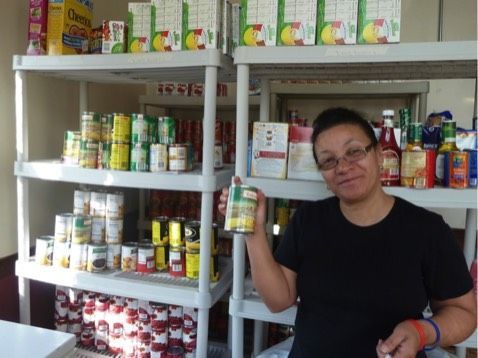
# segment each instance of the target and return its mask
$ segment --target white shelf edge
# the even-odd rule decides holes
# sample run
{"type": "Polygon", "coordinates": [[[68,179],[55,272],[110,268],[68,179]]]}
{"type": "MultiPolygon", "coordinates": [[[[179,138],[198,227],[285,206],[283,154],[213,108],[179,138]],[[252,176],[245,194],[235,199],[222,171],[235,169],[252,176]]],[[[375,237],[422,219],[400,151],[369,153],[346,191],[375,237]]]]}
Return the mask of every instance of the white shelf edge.
{"type": "MultiPolygon", "coordinates": [[[[476,209],[477,205],[477,189],[471,188],[466,189],[434,188],[421,190],[402,187],[384,187],[384,190],[388,193],[402,198],[420,206],[435,208],[449,208],[476,209]]],[[[245,179],[245,183],[259,188],[264,191],[265,195],[269,197],[302,200],[317,200],[332,196],[332,192],[326,188],[325,182],[298,180],[285,180],[249,177],[245,179]]]]}
{"type": "Polygon", "coordinates": [[[107,271],[100,273],[91,273],[84,271],[78,271],[50,266],[37,265],[32,259],[28,262],[16,261],[16,276],[52,284],[111,294],[164,303],[201,308],[209,308],[222,297],[229,288],[232,282],[232,263],[230,259],[220,258],[220,282],[210,284],[210,294],[199,293],[197,286],[199,281],[185,278],[174,278],[164,273],[147,274],[143,275],[135,273],[125,273],[121,271],[107,271]],[[163,282],[172,282],[167,284],[163,282]]]}
{"type": "Polygon", "coordinates": [[[210,177],[202,176],[200,169],[185,173],[165,172],[156,173],[144,172],[119,171],[111,170],[89,169],[65,165],[57,160],[46,160],[42,161],[22,162],[15,162],[14,169],[15,176],[46,180],[79,183],[94,185],[172,190],[186,190],[204,192],[211,192],[219,190],[225,186],[229,185],[233,171],[233,166],[227,166],[223,169],[216,171],[214,176],[210,177]]]}

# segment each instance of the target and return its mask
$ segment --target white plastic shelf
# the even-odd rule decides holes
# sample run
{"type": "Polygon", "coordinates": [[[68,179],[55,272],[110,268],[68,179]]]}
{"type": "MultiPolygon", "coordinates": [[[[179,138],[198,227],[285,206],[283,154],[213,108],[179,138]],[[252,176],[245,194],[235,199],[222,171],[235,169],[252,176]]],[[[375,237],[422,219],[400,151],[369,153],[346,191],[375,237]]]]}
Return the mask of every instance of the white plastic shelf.
{"type": "Polygon", "coordinates": [[[229,288],[232,282],[232,263],[230,259],[220,258],[219,266],[220,280],[216,283],[210,283],[210,293],[201,295],[198,290],[198,280],[191,280],[187,278],[175,278],[166,273],[158,273],[144,274],[132,272],[113,271],[109,270],[99,273],[93,273],[37,264],[32,258],[29,262],[16,261],[16,276],[52,284],[121,296],[171,304],[201,308],[209,308],[222,297],[229,288]]]}
{"type": "Polygon", "coordinates": [[[469,337],[464,341],[454,346],[458,347],[462,347],[478,349],[478,330],[474,330],[476,331],[469,337]]]}
{"type": "Polygon", "coordinates": [[[222,81],[233,81],[235,76],[232,61],[229,57],[222,55],[221,50],[203,50],[201,51],[187,51],[144,53],[73,55],[49,56],[25,56],[17,55],[13,57],[13,70],[20,70],[37,72],[47,76],[72,80],[102,83],[146,83],[160,80],[183,81],[190,82],[195,81],[199,82],[204,81],[205,73],[203,69],[207,66],[219,67],[218,78],[222,81]]]}
{"type": "MultiPolygon", "coordinates": [[[[477,207],[477,189],[455,189],[447,188],[413,189],[402,187],[384,187],[385,191],[390,194],[400,197],[413,203],[420,206],[438,208],[470,208],[472,209],[477,207]]],[[[256,187],[264,191],[265,195],[269,197],[302,200],[316,200],[334,195],[331,191],[327,189],[324,182],[316,181],[294,180],[284,180],[248,177],[245,181],[246,184],[256,187]]]]}
{"type": "MultiPolygon", "coordinates": [[[[139,103],[142,104],[168,108],[173,109],[202,109],[204,105],[204,97],[176,96],[145,95],[141,95],[139,98],[139,103]]],[[[216,98],[216,107],[218,110],[235,109],[236,103],[236,97],[228,96],[216,98]]],[[[256,107],[260,105],[260,96],[249,96],[249,105],[256,107]]]]}
{"type": "Polygon", "coordinates": [[[475,78],[477,73],[477,41],[457,41],[455,42],[435,42],[368,45],[334,46],[302,46],[299,53],[294,47],[238,47],[235,51],[234,64],[250,64],[250,76],[277,79],[307,79],[311,78],[333,80],[369,80],[426,79],[475,78]]]}
{"type": "Polygon", "coordinates": [[[58,160],[42,160],[44,161],[21,162],[15,162],[14,171],[15,175],[23,177],[45,180],[79,183],[94,185],[139,188],[171,190],[183,190],[205,192],[211,192],[219,190],[223,187],[229,185],[233,171],[233,166],[227,166],[223,169],[215,171],[215,176],[211,178],[203,176],[200,169],[195,169],[194,171],[181,173],[173,172],[161,172],[157,173],[91,169],[77,167],[63,164],[58,160]]]}

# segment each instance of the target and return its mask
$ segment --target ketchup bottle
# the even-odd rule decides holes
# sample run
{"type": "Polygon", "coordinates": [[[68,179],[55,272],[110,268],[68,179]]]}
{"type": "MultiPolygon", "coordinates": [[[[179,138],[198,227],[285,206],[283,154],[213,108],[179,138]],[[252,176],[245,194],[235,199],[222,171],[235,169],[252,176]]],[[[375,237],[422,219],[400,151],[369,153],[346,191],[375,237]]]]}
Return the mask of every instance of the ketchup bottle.
{"type": "Polygon", "coordinates": [[[379,142],[382,148],[383,154],[383,161],[380,175],[380,179],[383,186],[400,186],[400,158],[401,152],[395,138],[393,121],[394,119],[394,110],[384,110],[382,113],[383,121],[383,125],[379,142]]]}

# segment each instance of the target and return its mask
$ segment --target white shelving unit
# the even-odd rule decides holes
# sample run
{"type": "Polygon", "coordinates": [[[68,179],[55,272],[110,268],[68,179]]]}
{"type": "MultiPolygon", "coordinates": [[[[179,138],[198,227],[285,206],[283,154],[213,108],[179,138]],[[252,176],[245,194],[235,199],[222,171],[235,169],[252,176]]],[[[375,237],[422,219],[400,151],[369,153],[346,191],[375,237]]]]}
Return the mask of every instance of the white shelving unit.
{"type": "MultiPolygon", "coordinates": [[[[293,180],[276,180],[257,178],[247,178],[247,149],[248,101],[247,90],[250,77],[263,79],[262,96],[269,96],[272,90],[268,80],[287,79],[311,79],[357,81],[446,79],[450,78],[477,78],[477,43],[473,41],[459,41],[457,42],[423,43],[408,43],[384,45],[326,46],[300,47],[300,55],[296,48],[280,47],[266,47],[256,48],[240,47],[236,49],[234,61],[237,66],[237,119],[236,142],[236,175],[240,176],[246,183],[261,188],[267,196],[306,200],[324,198],[331,195],[323,183],[293,180]]],[[[234,358],[243,358],[243,318],[249,318],[273,322],[293,324],[295,317],[295,307],[278,314],[271,314],[259,298],[252,296],[245,297],[244,285],[245,269],[245,243],[242,235],[234,235],[234,246],[233,292],[230,298],[230,313],[232,320],[232,353],[234,358]]],[[[475,253],[476,241],[477,207],[477,189],[456,190],[441,188],[426,190],[414,190],[403,188],[386,188],[388,192],[422,206],[448,208],[466,208],[465,255],[469,265],[475,253]]],[[[270,118],[270,109],[261,105],[261,121],[270,118]]],[[[470,338],[462,345],[476,348],[476,339],[470,338]]],[[[261,104],[268,104],[265,99],[261,104]]]]}
{"type": "Polygon", "coordinates": [[[227,184],[233,172],[232,168],[214,172],[213,160],[214,146],[214,124],[216,116],[216,89],[218,78],[225,82],[234,78],[232,61],[217,50],[191,52],[63,56],[13,56],[13,68],[15,72],[16,128],[17,158],[14,171],[17,176],[18,216],[18,244],[19,258],[16,265],[16,272],[19,278],[20,320],[26,324],[30,323],[29,279],[74,287],[170,303],[181,304],[198,307],[197,357],[208,357],[208,309],[221,297],[231,284],[231,263],[223,265],[222,277],[219,283],[211,284],[209,280],[210,260],[210,243],[212,219],[213,192],[227,184]],[[203,161],[201,169],[187,174],[163,173],[140,173],[87,169],[64,166],[53,160],[29,162],[28,151],[27,77],[29,72],[70,80],[80,81],[80,111],[87,110],[87,82],[114,83],[128,84],[162,80],[185,80],[205,83],[204,110],[204,120],[203,161]],[[141,188],[197,191],[202,193],[200,261],[200,278],[193,286],[184,280],[170,279],[160,274],[150,276],[117,272],[113,273],[95,274],[37,266],[30,260],[29,200],[28,183],[29,179],[35,179],[114,186],[141,188]]]}

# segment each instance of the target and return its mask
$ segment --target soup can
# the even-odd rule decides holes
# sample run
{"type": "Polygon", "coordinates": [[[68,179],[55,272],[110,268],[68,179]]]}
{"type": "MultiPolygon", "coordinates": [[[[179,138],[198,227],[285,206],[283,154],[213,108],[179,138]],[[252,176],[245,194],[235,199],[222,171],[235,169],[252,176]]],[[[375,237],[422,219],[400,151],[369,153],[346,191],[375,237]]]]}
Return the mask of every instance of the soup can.
{"type": "Polygon", "coordinates": [[[156,271],[163,272],[168,270],[169,258],[169,246],[155,246],[155,263],[156,271]]]}
{"type": "Polygon", "coordinates": [[[190,156],[189,150],[189,146],[186,144],[170,144],[168,150],[168,167],[170,171],[186,171],[190,168],[188,168],[189,154],[190,156]]]}
{"type": "Polygon", "coordinates": [[[129,161],[130,147],[129,143],[112,143],[111,148],[110,164],[110,168],[114,170],[122,170],[127,171],[129,168],[129,161]]]}
{"type": "Polygon", "coordinates": [[[64,242],[56,241],[54,242],[53,253],[53,266],[67,268],[69,268],[70,245],[70,242],[64,242]]]}
{"type": "Polygon", "coordinates": [[[257,206],[257,189],[251,186],[241,184],[241,185],[232,184],[229,189],[229,192],[227,208],[225,218],[224,230],[238,233],[249,234],[254,233],[255,221],[255,213],[257,206]]]}
{"type": "Polygon", "coordinates": [[[155,263],[155,250],[153,244],[148,242],[141,242],[138,246],[138,253],[137,272],[150,273],[154,272],[156,268],[155,263]]]}
{"type": "Polygon", "coordinates": [[[64,213],[55,215],[55,230],[54,235],[55,241],[63,242],[70,241],[72,232],[73,220],[73,214],[69,213],[64,213]]]}
{"type": "Polygon", "coordinates": [[[166,352],[166,358],[183,358],[184,356],[184,351],[183,347],[179,346],[172,346],[170,344],[166,352]]]}
{"type": "Polygon", "coordinates": [[[77,215],[79,214],[88,215],[90,211],[91,192],[87,190],[82,190],[78,189],[74,191],[74,205],[73,214],[77,215]]]}
{"type": "Polygon", "coordinates": [[[112,114],[102,114],[101,117],[101,136],[100,141],[103,142],[112,142],[113,138],[113,130],[114,118],[112,114]]]}
{"type": "Polygon", "coordinates": [[[121,218],[117,219],[113,218],[106,218],[106,241],[108,244],[113,243],[121,243],[123,240],[123,219],[121,218]]]}
{"type": "Polygon", "coordinates": [[[187,250],[199,250],[200,248],[200,221],[189,221],[185,223],[185,246],[187,250]]]}
{"type": "Polygon", "coordinates": [[[121,244],[119,243],[113,243],[111,244],[107,244],[107,254],[106,258],[107,258],[106,268],[109,269],[116,270],[121,268],[121,244]]]}
{"type": "Polygon", "coordinates": [[[105,243],[99,244],[101,243],[89,243],[88,246],[88,256],[87,271],[92,272],[99,272],[103,271],[106,267],[107,257],[107,246],[105,243]]]}
{"type": "Polygon", "coordinates": [[[183,217],[176,217],[169,220],[169,243],[171,247],[180,247],[184,246],[185,240],[185,225],[186,219],[183,217]]]}
{"type": "Polygon", "coordinates": [[[155,217],[152,221],[152,244],[157,245],[164,246],[169,244],[169,222],[167,216],[161,216],[155,217]]]}
{"type": "Polygon", "coordinates": [[[87,215],[74,215],[73,218],[71,241],[74,243],[87,243],[90,241],[91,237],[92,221],[91,216],[87,215]]]}
{"type": "Polygon", "coordinates": [[[180,277],[184,277],[185,275],[185,255],[184,251],[182,247],[170,247],[169,250],[169,273],[171,276],[180,277]]]}
{"type": "Polygon", "coordinates": [[[121,192],[116,192],[114,193],[108,193],[106,196],[106,217],[111,218],[123,218],[124,216],[124,194],[121,192]]]}
{"type": "Polygon", "coordinates": [[[54,236],[41,236],[36,238],[35,255],[35,263],[42,265],[52,265],[53,256],[54,240],[54,236]]]}
{"type": "Polygon", "coordinates": [[[80,140],[79,166],[82,168],[97,169],[97,163],[99,144],[97,141],[85,140],[80,140]]]}
{"type": "Polygon", "coordinates": [[[92,242],[97,243],[104,243],[105,241],[105,218],[103,217],[93,217],[92,219],[91,240],[92,242]]]}
{"type": "Polygon", "coordinates": [[[64,138],[64,142],[62,158],[62,163],[69,165],[78,165],[79,163],[80,141],[81,135],[80,131],[65,131],[64,138]]]}
{"type": "Polygon", "coordinates": [[[130,171],[139,172],[145,172],[149,171],[149,155],[150,145],[147,143],[131,143],[130,163],[129,167],[130,171]]]}
{"type": "Polygon", "coordinates": [[[126,243],[122,245],[121,255],[122,257],[122,263],[121,265],[122,271],[129,272],[135,272],[137,268],[138,252],[138,247],[137,243],[131,242],[130,243],[126,243]]]}
{"type": "Polygon", "coordinates": [[[81,140],[99,141],[101,137],[101,118],[100,114],[93,112],[83,112],[81,119],[81,140]]]}
{"type": "Polygon", "coordinates": [[[151,357],[161,357],[165,356],[165,353],[168,346],[168,331],[167,326],[163,326],[165,327],[157,327],[152,330],[151,347],[151,353],[152,353],[151,357]],[[152,355],[157,353],[160,355],[156,355],[152,355]]]}
{"type": "Polygon", "coordinates": [[[129,143],[131,139],[131,118],[125,114],[119,113],[114,113],[113,118],[112,141],[117,142],[129,143]]]}
{"type": "Polygon", "coordinates": [[[166,144],[151,144],[149,154],[149,168],[151,172],[160,172],[168,170],[168,149],[166,144]]]}
{"type": "Polygon", "coordinates": [[[107,192],[103,191],[91,192],[90,205],[90,211],[89,213],[91,216],[102,217],[104,218],[106,215],[106,204],[107,192]]]}
{"type": "Polygon", "coordinates": [[[85,271],[87,267],[88,248],[86,243],[71,243],[70,250],[70,266],[69,264],[70,269],[81,271],[85,271]]]}

